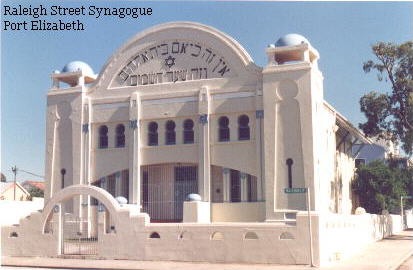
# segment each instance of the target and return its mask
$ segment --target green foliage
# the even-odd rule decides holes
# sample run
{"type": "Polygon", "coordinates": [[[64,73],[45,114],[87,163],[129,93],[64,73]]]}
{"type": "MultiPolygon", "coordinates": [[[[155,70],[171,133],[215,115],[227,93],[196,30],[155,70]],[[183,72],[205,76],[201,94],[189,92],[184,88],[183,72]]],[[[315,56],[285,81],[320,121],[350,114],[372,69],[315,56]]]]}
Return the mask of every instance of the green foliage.
{"type": "MultiPolygon", "coordinates": [[[[400,213],[400,196],[413,195],[413,168],[400,168],[397,166],[391,166],[392,163],[386,164],[382,161],[378,161],[374,161],[367,165],[362,165],[357,171],[357,175],[356,179],[353,183],[353,188],[355,192],[359,197],[360,205],[370,213],[381,214],[382,210],[387,210],[391,213],[400,213]]],[[[405,200],[404,204],[406,208],[413,207],[412,200],[405,200]]]]}
{"type": "Polygon", "coordinates": [[[378,136],[382,138],[390,139],[395,142],[401,142],[402,147],[407,154],[413,155],[413,42],[409,41],[399,45],[391,43],[380,42],[372,46],[373,53],[376,57],[376,62],[370,60],[364,63],[363,70],[367,73],[373,70],[378,71],[378,80],[390,82],[391,90],[384,94],[379,94],[373,91],[360,98],[360,108],[367,118],[367,122],[359,125],[367,136],[378,136]]]}
{"type": "Polygon", "coordinates": [[[36,187],[33,187],[29,190],[30,198],[37,197],[44,197],[44,191],[36,187]]]}

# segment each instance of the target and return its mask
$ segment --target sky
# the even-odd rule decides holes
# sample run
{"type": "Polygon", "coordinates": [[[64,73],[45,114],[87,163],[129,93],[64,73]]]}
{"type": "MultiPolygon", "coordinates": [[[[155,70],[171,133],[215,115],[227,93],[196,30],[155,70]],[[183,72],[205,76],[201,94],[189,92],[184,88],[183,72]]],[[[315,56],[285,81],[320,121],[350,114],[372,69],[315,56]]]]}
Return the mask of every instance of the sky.
{"type": "MultiPolygon", "coordinates": [[[[324,77],[324,98],[356,126],[365,120],[359,109],[359,100],[362,95],[373,90],[384,92],[390,89],[386,82],[378,82],[375,73],[365,74],[362,69],[363,62],[374,58],[371,52],[371,46],[379,41],[402,43],[413,38],[413,3],[407,2],[234,2],[187,1],[183,2],[89,1],[2,1],[1,63],[1,170],[9,181],[13,180],[12,166],[44,176],[46,95],[51,86],[50,74],[55,70],[61,70],[66,63],[76,60],[87,62],[97,74],[109,58],[122,44],[144,29],[162,23],[173,21],[194,21],[212,26],[236,39],[249,53],[257,65],[262,66],[266,65],[265,48],[282,36],[289,33],[297,33],[305,36],[320,54],[319,67],[324,77]],[[4,15],[6,5],[17,7],[19,5],[37,7],[40,3],[49,8],[55,4],[65,7],[94,6],[103,7],[151,7],[154,13],[150,16],[135,18],[104,17],[96,19],[90,16],[47,16],[39,19],[56,21],[60,19],[68,21],[79,19],[85,26],[85,31],[4,31],[5,21],[36,20],[29,16],[14,16],[4,15]]],[[[40,179],[21,171],[17,175],[17,181],[40,179]]]]}

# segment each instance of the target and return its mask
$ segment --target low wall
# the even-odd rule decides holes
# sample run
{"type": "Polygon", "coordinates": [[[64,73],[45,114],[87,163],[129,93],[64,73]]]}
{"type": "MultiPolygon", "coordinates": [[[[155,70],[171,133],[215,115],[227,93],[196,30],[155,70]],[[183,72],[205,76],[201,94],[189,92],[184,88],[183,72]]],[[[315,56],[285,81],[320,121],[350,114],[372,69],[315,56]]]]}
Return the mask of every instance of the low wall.
{"type": "Polygon", "coordinates": [[[212,222],[265,222],[265,202],[239,202],[235,203],[211,203],[211,214],[212,222]]]}
{"type": "Polygon", "coordinates": [[[321,262],[325,263],[341,259],[357,252],[369,244],[403,230],[401,216],[397,215],[375,215],[371,214],[351,215],[330,214],[322,217],[320,221],[320,246],[321,262]]]}
{"type": "MultiPolygon", "coordinates": [[[[308,220],[305,212],[302,216],[298,212],[296,225],[284,225],[272,223],[213,223],[207,224],[185,223],[155,224],[149,223],[149,215],[142,213],[136,213],[124,208],[117,211],[116,222],[116,229],[108,234],[106,229],[107,223],[106,212],[98,212],[98,241],[97,245],[98,253],[97,258],[106,259],[119,259],[208,262],[229,262],[296,264],[308,264],[310,259],[309,254],[309,247],[308,220]]],[[[42,224],[41,213],[36,212],[29,218],[24,219],[19,226],[2,227],[2,256],[43,256],[52,257],[61,255],[61,241],[59,230],[63,214],[55,212],[52,218],[52,229],[45,233],[41,230],[42,224]]],[[[318,215],[312,215],[313,226],[314,247],[318,247],[318,215]]],[[[315,248],[314,258],[317,263],[319,257],[318,250],[315,248]]]]}
{"type": "Polygon", "coordinates": [[[18,224],[20,219],[30,215],[33,212],[42,209],[44,205],[43,199],[36,199],[36,198],[32,201],[18,201],[0,200],[0,225],[9,225],[18,224]]]}

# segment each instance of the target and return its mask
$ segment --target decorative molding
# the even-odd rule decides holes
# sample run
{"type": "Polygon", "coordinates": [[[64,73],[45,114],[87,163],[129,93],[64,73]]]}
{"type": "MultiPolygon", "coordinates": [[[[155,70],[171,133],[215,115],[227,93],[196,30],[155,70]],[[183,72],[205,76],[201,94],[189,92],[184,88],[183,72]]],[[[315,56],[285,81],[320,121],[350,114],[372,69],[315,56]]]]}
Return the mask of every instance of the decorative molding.
{"type": "Polygon", "coordinates": [[[136,120],[130,120],[129,123],[129,127],[133,129],[139,128],[138,127],[138,121],[136,120]]]}
{"type": "Polygon", "coordinates": [[[256,118],[259,119],[263,119],[264,117],[264,110],[256,110],[256,118]]]}
{"type": "Polygon", "coordinates": [[[90,124],[86,123],[82,125],[82,130],[84,133],[88,133],[89,131],[89,125],[90,124]]]}
{"type": "Polygon", "coordinates": [[[252,97],[256,96],[256,93],[254,92],[235,92],[233,93],[227,93],[219,94],[215,94],[211,96],[213,100],[223,99],[240,98],[248,97],[252,97]]]}
{"type": "Polygon", "coordinates": [[[201,116],[200,114],[199,121],[202,125],[203,123],[203,125],[208,123],[208,115],[206,114],[202,114],[201,116]]]}
{"type": "Polygon", "coordinates": [[[105,109],[118,108],[129,107],[129,103],[112,103],[108,104],[95,104],[93,105],[95,109],[105,109]]]}
{"type": "Polygon", "coordinates": [[[175,103],[194,102],[198,101],[198,98],[196,97],[191,96],[189,97],[170,98],[157,99],[149,100],[144,100],[142,101],[142,105],[157,105],[175,103]]]}

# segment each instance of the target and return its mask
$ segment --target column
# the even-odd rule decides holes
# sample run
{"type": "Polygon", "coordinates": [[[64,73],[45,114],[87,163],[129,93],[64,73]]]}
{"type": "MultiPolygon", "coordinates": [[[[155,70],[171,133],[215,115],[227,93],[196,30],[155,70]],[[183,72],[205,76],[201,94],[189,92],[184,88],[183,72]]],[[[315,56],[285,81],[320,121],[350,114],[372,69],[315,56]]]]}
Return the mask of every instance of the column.
{"type": "Polygon", "coordinates": [[[241,171],[240,176],[241,194],[241,201],[243,202],[247,202],[248,200],[248,175],[246,173],[242,173],[241,171]]]}
{"type": "Polygon", "coordinates": [[[140,106],[141,108],[140,98],[139,94],[136,92],[132,93],[130,101],[130,112],[129,135],[129,140],[127,144],[129,149],[129,198],[127,198],[130,204],[138,204],[139,211],[141,207],[141,177],[140,166],[141,162],[140,147],[140,106]]]}
{"type": "Polygon", "coordinates": [[[207,88],[202,88],[199,93],[199,155],[198,178],[199,188],[199,192],[203,200],[203,201],[211,202],[210,193],[210,148],[209,119],[209,98],[210,100],[209,92],[207,88]]]}
{"type": "Polygon", "coordinates": [[[226,202],[230,202],[230,169],[226,168],[223,168],[223,201],[226,202]]]}
{"type": "MultiPolygon", "coordinates": [[[[256,123],[255,127],[256,145],[257,167],[257,200],[259,201],[263,201],[264,199],[263,195],[264,195],[263,189],[264,183],[263,185],[264,177],[264,164],[263,133],[263,127],[262,123],[264,116],[264,111],[262,110],[257,110],[256,113],[256,123]]],[[[262,95],[258,97],[262,99],[262,95]]]]}
{"type": "Polygon", "coordinates": [[[115,197],[121,196],[122,194],[122,181],[121,172],[119,171],[115,173],[115,197]]]}

